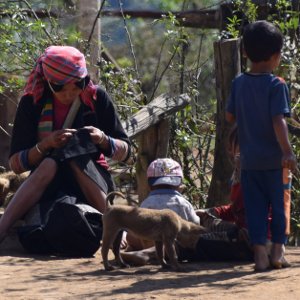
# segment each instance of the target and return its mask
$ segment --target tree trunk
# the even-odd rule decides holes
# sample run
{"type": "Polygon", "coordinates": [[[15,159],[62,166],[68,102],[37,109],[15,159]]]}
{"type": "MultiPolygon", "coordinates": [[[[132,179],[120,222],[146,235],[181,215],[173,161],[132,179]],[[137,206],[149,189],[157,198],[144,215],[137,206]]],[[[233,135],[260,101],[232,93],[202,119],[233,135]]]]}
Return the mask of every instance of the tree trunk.
{"type": "Polygon", "coordinates": [[[232,40],[220,41],[214,43],[215,63],[217,98],[216,130],[214,159],[214,164],[212,174],[212,178],[208,194],[207,207],[211,207],[217,205],[227,203],[229,199],[230,186],[229,182],[233,169],[227,150],[227,137],[230,126],[225,120],[225,116],[227,99],[230,93],[231,83],[234,78],[241,71],[240,54],[240,44],[239,40],[234,39],[232,40]]]}
{"type": "Polygon", "coordinates": [[[137,139],[138,145],[138,151],[136,167],[137,192],[140,203],[146,198],[149,192],[149,188],[147,178],[147,169],[150,163],[157,158],[162,158],[166,157],[168,152],[169,138],[169,131],[170,127],[168,118],[162,121],[146,130],[143,134],[139,135],[137,139]]]}
{"type": "MultiPolygon", "coordinates": [[[[78,13],[77,24],[78,31],[80,31],[84,40],[88,40],[93,29],[93,25],[97,15],[100,8],[101,1],[93,0],[79,0],[76,4],[77,9],[78,13]]],[[[100,55],[100,19],[98,18],[96,25],[93,32],[88,53],[86,54],[86,58],[88,63],[88,67],[89,73],[92,79],[94,79],[97,83],[99,76],[99,69],[97,65],[99,61],[100,55]]],[[[76,45],[83,52],[85,45],[76,45]]]]}

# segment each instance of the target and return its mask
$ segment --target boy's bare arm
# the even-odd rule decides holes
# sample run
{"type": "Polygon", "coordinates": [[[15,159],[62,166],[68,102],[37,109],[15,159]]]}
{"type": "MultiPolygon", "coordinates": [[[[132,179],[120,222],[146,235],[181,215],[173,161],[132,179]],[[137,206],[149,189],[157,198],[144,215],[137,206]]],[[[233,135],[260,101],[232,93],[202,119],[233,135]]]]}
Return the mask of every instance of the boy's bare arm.
{"type": "Polygon", "coordinates": [[[282,161],[282,167],[287,168],[288,168],[292,171],[296,169],[296,159],[289,141],[288,134],[288,128],[285,120],[283,115],[278,115],[273,117],[273,126],[276,136],[278,142],[281,148],[283,154],[282,161]]]}

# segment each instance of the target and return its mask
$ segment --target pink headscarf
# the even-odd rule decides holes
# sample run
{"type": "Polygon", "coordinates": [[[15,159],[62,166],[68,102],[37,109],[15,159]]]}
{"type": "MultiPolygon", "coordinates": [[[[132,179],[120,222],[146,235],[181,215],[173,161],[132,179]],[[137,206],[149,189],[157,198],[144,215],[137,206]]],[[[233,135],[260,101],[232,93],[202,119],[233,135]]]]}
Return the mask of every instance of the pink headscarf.
{"type": "MultiPolygon", "coordinates": [[[[32,95],[36,104],[42,97],[44,91],[45,81],[50,81],[50,82],[58,85],[62,85],[79,81],[87,76],[86,62],[83,54],[76,48],[68,46],[50,46],[45,51],[38,59],[34,68],[30,74],[24,90],[24,95],[32,95]]],[[[97,86],[90,81],[86,88],[81,92],[80,96],[84,103],[92,107],[91,100],[96,98],[96,94],[97,86]]]]}

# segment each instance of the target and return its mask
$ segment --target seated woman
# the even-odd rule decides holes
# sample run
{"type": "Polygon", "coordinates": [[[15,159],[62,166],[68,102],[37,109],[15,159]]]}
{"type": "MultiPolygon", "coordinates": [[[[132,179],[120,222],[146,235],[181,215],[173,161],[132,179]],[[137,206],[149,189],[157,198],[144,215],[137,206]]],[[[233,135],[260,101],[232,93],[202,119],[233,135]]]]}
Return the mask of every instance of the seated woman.
{"type": "Polygon", "coordinates": [[[126,161],[130,155],[130,142],[122,126],[111,99],[104,90],[93,84],[88,75],[84,55],[75,48],[67,46],[49,46],[38,59],[26,83],[25,90],[18,107],[14,124],[11,144],[10,163],[11,169],[18,174],[31,169],[31,174],[18,190],[9,204],[0,220],[0,241],[2,241],[13,223],[27,213],[30,208],[39,201],[51,201],[56,195],[58,191],[63,191],[84,199],[92,206],[101,212],[104,212],[106,194],[114,189],[114,184],[107,165],[104,155],[116,161],[126,161]]]}

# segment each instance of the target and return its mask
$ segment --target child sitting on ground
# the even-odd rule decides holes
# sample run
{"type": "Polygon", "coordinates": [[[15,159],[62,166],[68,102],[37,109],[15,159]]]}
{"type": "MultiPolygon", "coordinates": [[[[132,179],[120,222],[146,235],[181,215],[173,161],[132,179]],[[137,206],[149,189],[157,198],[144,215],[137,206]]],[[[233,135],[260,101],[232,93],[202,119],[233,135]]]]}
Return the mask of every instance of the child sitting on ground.
{"type": "MultiPolygon", "coordinates": [[[[183,176],[181,166],[175,161],[169,158],[161,158],[152,162],[149,166],[147,172],[148,181],[151,191],[148,197],[142,202],[141,207],[155,209],[170,209],[174,211],[184,219],[200,225],[200,219],[190,202],[186,199],[183,196],[179,191],[183,176]]],[[[201,224],[209,229],[212,232],[202,234],[196,244],[194,249],[185,249],[177,246],[179,259],[192,261],[203,260],[230,260],[249,259],[249,252],[246,248],[246,255],[244,245],[241,246],[238,240],[239,229],[235,224],[223,221],[215,218],[212,220],[208,218],[204,218],[201,224]]],[[[147,242],[136,238],[129,233],[127,236],[128,248],[121,254],[124,260],[130,263],[139,264],[144,264],[155,258],[155,249],[152,242],[147,242]]]]}
{"type": "MultiPolygon", "coordinates": [[[[153,161],[148,167],[147,172],[148,182],[151,190],[148,196],[141,204],[141,208],[162,209],[170,209],[174,211],[185,220],[190,221],[196,224],[200,224],[200,219],[190,202],[184,198],[184,196],[179,192],[179,188],[182,182],[182,178],[183,176],[181,167],[177,162],[170,158],[160,158],[153,161]]],[[[128,246],[127,250],[138,250],[146,248],[153,245],[153,243],[148,243],[135,238],[128,234],[127,237],[128,246]]]]}

